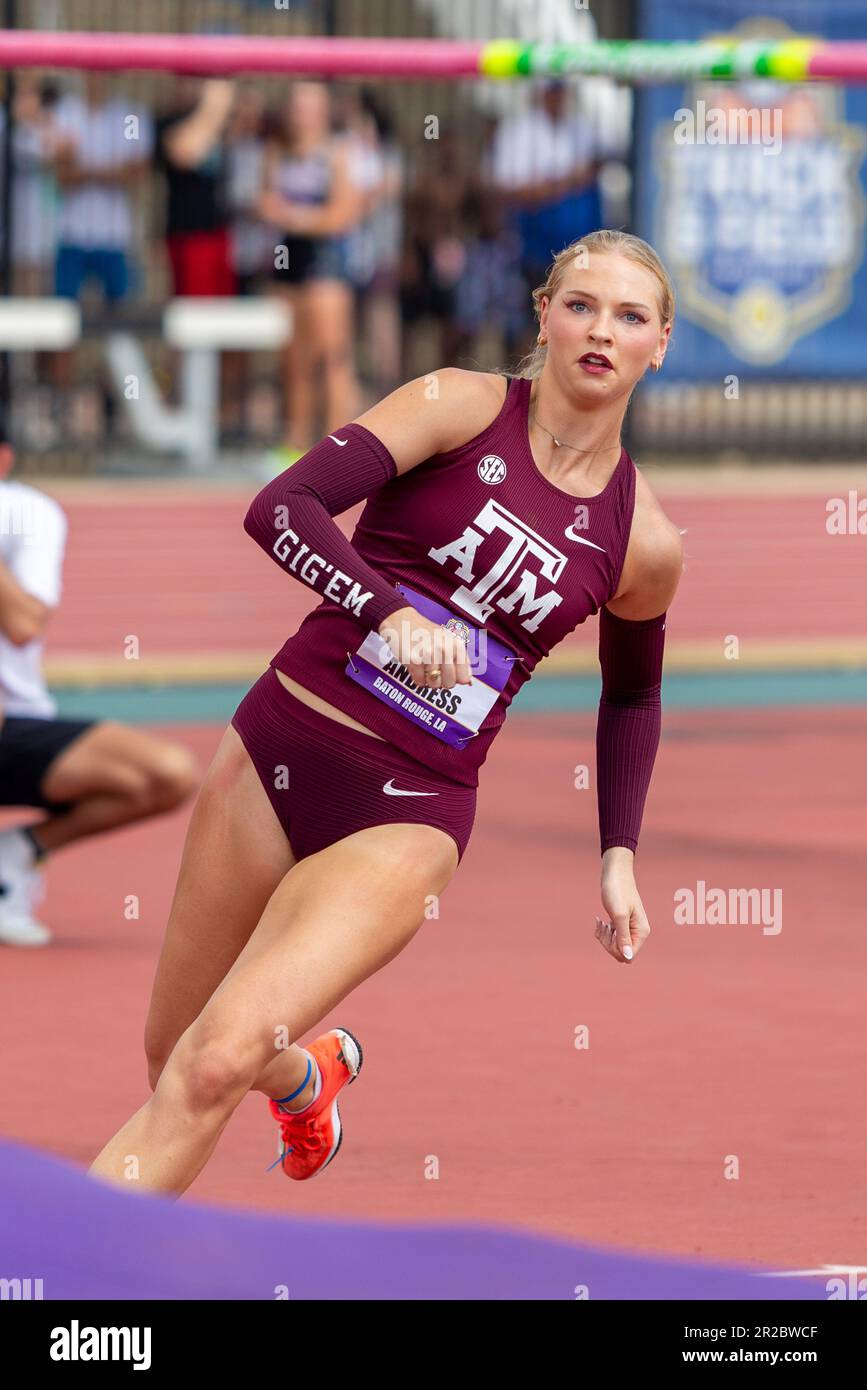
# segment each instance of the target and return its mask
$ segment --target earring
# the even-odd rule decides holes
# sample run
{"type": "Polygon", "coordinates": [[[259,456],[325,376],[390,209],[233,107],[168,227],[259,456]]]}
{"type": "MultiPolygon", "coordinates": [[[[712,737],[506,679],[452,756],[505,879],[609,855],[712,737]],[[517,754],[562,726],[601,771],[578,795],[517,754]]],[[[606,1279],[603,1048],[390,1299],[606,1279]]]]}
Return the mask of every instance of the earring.
{"type": "Polygon", "coordinates": [[[541,332],[537,337],[537,344],[544,345],[548,342],[546,337],[542,337],[541,332]]]}

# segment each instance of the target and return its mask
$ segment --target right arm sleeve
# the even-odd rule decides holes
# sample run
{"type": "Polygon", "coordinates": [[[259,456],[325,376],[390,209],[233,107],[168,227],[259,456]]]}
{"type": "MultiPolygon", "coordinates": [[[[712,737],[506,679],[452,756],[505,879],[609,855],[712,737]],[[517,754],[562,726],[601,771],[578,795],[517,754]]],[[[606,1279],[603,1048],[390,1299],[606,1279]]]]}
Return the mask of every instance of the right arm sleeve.
{"type": "Polygon", "coordinates": [[[625,620],[603,606],[600,612],[599,641],[602,687],[597,726],[597,783],[601,852],[619,844],[635,852],[661,732],[661,692],[666,614],[644,620],[625,620]]]}
{"type": "Polygon", "coordinates": [[[387,447],[363,425],[351,423],[336,431],[341,444],[329,435],[256,495],[243,522],[246,532],[286,571],[359,619],[366,627],[377,630],[384,619],[407,603],[403,596],[365,562],[332,518],[364,499],[393,478],[398,469],[387,447]]]}

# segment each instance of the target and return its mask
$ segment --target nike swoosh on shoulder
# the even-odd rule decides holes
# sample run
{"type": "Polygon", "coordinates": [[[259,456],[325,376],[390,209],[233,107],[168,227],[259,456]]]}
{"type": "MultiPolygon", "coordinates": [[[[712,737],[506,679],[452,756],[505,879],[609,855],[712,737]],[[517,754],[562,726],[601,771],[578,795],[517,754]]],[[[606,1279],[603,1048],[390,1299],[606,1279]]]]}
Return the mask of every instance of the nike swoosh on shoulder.
{"type": "Polygon", "coordinates": [[[393,786],[393,777],[382,788],[385,793],[390,795],[405,796],[427,796],[438,795],[438,792],[423,792],[398,789],[393,786]]]}
{"type": "Polygon", "coordinates": [[[344,447],[350,442],[346,440],[341,440],[332,435],[327,436],[341,447],[344,447]]]}

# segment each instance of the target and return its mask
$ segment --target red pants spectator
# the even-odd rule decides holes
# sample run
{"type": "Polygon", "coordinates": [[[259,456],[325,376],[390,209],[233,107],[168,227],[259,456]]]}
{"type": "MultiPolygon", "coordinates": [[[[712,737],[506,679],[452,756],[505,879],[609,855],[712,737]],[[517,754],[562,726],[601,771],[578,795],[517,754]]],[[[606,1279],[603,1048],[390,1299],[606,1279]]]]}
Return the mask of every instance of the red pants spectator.
{"type": "Polygon", "coordinates": [[[228,228],[223,227],[207,231],[179,232],[170,233],[165,240],[172,269],[173,291],[176,296],[234,296],[237,292],[236,276],[230,262],[230,241],[228,228]]]}

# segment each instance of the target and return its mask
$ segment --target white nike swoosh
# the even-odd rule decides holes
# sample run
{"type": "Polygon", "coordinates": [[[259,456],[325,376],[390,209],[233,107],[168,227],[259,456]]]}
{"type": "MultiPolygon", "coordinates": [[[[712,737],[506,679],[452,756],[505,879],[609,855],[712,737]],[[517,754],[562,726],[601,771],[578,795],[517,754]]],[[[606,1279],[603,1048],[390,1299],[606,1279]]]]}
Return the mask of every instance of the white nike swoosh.
{"type": "Polygon", "coordinates": [[[341,440],[332,435],[328,436],[337,444],[342,447],[346,446],[350,441],[341,440]]]}
{"type": "Polygon", "coordinates": [[[592,542],[581,536],[574,533],[571,525],[564,530],[564,534],[567,538],[576,542],[590,546],[599,550],[603,553],[607,553],[604,548],[592,542]]]}
{"type": "Polygon", "coordinates": [[[383,791],[389,795],[408,796],[424,796],[437,795],[440,793],[434,792],[422,792],[398,789],[393,787],[393,778],[383,786],[383,791]]]}

